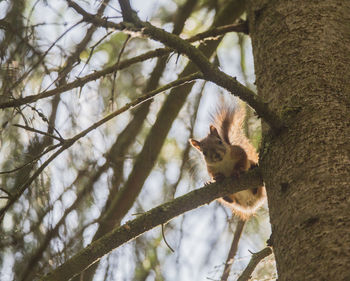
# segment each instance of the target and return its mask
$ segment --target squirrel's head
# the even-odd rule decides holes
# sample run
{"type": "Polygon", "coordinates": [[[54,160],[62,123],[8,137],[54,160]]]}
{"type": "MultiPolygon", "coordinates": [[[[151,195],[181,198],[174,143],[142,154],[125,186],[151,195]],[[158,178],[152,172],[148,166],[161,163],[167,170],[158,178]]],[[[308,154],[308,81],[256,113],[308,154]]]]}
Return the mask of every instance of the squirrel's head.
{"type": "Polygon", "coordinates": [[[210,125],[210,133],[205,138],[200,141],[194,140],[196,139],[191,139],[189,140],[192,146],[202,152],[206,161],[209,165],[211,163],[220,162],[224,157],[226,152],[226,148],[225,144],[218,133],[217,129],[212,125],[210,125]]]}

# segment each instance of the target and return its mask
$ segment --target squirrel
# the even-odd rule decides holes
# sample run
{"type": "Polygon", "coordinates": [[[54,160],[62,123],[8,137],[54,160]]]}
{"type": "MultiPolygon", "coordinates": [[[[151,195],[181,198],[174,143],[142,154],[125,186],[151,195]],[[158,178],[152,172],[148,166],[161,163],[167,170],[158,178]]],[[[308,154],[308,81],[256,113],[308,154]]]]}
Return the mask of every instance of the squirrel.
{"type": "MultiPolygon", "coordinates": [[[[258,155],[255,149],[243,132],[242,125],[245,116],[245,112],[242,106],[239,110],[221,106],[213,117],[213,124],[209,125],[210,132],[205,138],[199,141],[194,139],[189,140],[191,145],[202,153],[207,166],[207,169],[212,181],[219,181],[225,178],[232,177],[238,177],[242,173],[257,165],[258,161],[258,155]]],[[[230,207],[234,215],[238,216],[241,220],[248,220],[264,202],[266,197],[265,186],[261,187],[242,191],[218,199],[219,202],[230,207]]]]}

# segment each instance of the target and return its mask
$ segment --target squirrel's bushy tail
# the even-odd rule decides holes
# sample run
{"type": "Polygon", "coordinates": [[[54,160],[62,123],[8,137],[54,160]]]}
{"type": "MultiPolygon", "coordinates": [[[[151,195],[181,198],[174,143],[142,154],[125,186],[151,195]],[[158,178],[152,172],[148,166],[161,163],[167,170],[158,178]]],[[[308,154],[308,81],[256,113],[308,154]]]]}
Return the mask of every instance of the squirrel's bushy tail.
{"type": "Polygon", "coordinates": [[[249,140],[245,135],[242,127],[245,119],[245,110],[244,106],[239,106],[233,107],[231,106],[221,105],[217,107],[215,113],[211,117],[213,125],[218,129],[220,135],[225,142],[232,145],[238,145],[242,147],[246,152],[249,160],[255,163],[259,162],[258,161],[258,155],[256,152],[256,150],[249,140]]]}

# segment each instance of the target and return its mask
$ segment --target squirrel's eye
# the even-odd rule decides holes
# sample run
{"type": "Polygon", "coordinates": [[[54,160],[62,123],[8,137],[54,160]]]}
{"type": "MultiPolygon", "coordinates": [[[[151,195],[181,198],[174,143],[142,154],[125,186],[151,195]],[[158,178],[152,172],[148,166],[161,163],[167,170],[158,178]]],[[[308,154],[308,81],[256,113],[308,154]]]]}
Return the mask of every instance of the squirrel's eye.
{"type": "Polygon", "coordinates": [[[220,146],[222,143],[222,142],[219,138],[218,143],[220,146]]]}
{"type": "Polygon", "coordinates": [[[203,153],[204,156],[207,156],[207,152],[205,150],[203,153]]]}

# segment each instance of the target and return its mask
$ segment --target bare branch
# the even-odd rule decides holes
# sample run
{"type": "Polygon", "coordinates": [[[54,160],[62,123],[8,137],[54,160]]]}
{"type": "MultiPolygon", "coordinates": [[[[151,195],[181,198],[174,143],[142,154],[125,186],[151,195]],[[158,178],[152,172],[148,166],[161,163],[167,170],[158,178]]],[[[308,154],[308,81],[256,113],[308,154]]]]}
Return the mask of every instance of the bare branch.
{"type": "Polygon", "coordinates": [[[136,14],[132,9],[130,5],[130,4],[129,0],[119,0],[119,4],[121,8],[123,17],[123,20],[127,22],[129,21],[131,22],[135,19],[137,19],[137,15],[136,14]]]}
{"type": "Polygon", "coordinates": [[[98,260],[103,256],[114,249],[135,238],[147,231],[157,226],[165,223],[175,217],[188,211],[203,205],[208,204],[215,199],[223,196],[250,188],[261,186],[262,182],[259,168],[255,168],[248,172],[238,179],[227,179],[220,183],[214,183],[188,193],[167,203],[154,208],[133,220],[127,222],[123,225],[116,228],[99,239],[93,242],[87,247],[78,253],[55,270],[44,277],[39,281],[51,281],[68,280],[82,271],[98,260]]]}
{"type": "Polygon", "coordinates": [[[12,197],[12,194],[8,191],[5,189],[0,187],[0,190],[7,194],[8,196],[5,198],[7,199],[12,197]]]}
{"type": "Polygon", "coordinates": [[[237,224],[236,228],[232,242],[226,261],[223,273],[221,279],[221,281],[227,281],[228,278],[230,273],[231,267],[233,263],[234,259],[234,257],[236,254],[238,248],[238,244],[245,224],[245,221],[241,220],[239,220],[237,224]]]}
{"type": "MultiPolygon", "coordinates": [[[[5,213],[17,200],[30,185],[41,172],[59,155],[64,151],[70,147],[77,141],[92,131],[108,121],[131,108],[141,104],[146,101],[152,98],[158,94],[162,92],[172,88],[177,87],[190,82],[194,80],[202,78],[202,75],[198,72],[176,80],[170,83],[155,90],[145,94],[136,99],[110,114],[73,137],[68,139],[63,142],[52,147],[63,146],[58,150],[45,161],[31,177],[27,180],[18,188],[16,192],[3,208],[0,211],[0,222],[3,217],[5,213]]],[[[17,171],[20,168],[16,168],[17,171]]]]}
{"type": "Polygon", "coordinates": [[[26,180],[21,186],[16,189],[16,191],[8,201],[4,207],[0,210],[0,221],[2,220],[4,216],[7,211],[19,198],[23,193],[30,185],[40,174],[53,160],[65,150],[73,144],[73,143],[69,142],[65,142],[63,146],[49,157],[34,173],[31,177],[26,180]]]}
{"type": "MultiPolygon", "coordinates": [[[[5,212],[14,204],[23,193],[32,183],[49,164],[59,155],[64,151],[74,144],[76,140],[64,140],[60,135],[58,131],[53,127],[53,128],[61,138],[58,138],[51,134],[42,132],[38,130],[31,128],[27,126],[16,125],[17,127],[21,127],[25,129],[30,130],[57,139],[61,142],[58,144],[52,145],[48,147],[42,152],[37,155],[32,159],[28,162],[21,166],[9,171],[0,172],[0,174],[10,173],[15,172],[39,160],[43,156],[47,153],[61,146],[63,146],[51,155],[26,181],[17,188],[15,193],[11,196],[4,207],[0,211],[0,222],[4,216],[5,212]]],[[[93,25],[88,31],[86,35],[80,43],[76,47],[76,51],[67,59],[66,66],[61,73],[60,82],[62,83],[66,74],[71,70],[74,63],[79,57],[79,55],[86,46],[91,39],[92,35],[96,28],[93,25]]],[[[42,56],[41,60],[45,59],[44,58],[53,46],[69,31],[82,22],[80,21],[74,25],[64,32],[50,47],[42,56]]],[[[34,108],[35,107],[29,106],[38,113],[41,118],[50,125],[50,123],[44,115],[34,108]]],[[[97,15],[100,16],[103,12],[106,6],[101,5],[98,11],[97,15]]],[[[110,0],[105,0],[102,4],[107,4],[110,0]]],[[[29,71],[28,73],[34,69],[36,66],[35,64],[29,71]]]]}
{"type": "Polygon", "coordinates": [[[116,69],[113,74],[113,78],[111,94],[111,98],[112,106],[114,101],[115,87],[115,82],[117,74],[117,71],[119,67],[121,57],[124,52],[125,49],[128,42],[130,38],[130,35],[128,35],[124,42],[120,51],[118,55],[118,56],[116,64],[116,69]]]}
{"type": "Polygon", "coordinates": [[[109,31],[111,32],[108,32],[94,44],[94,45],[90,47],[90,50],[88,58],[85,62],[84,66],[83,67],[80,71],[78,75],[79,78],[81,74],[84,71],[86,66],[87,66],[91,59],[94,51],[97,46],[101,44],[101,42],[105,39],[110,35],[114,32],[113,31],[109,31]]]}
{"type": "Polygon", "coordinates": [[[86,195],[92,190],[93,186],[92,184],[88,184],[81,190],[79,192],[76,197],[75,201],[71,205],[71,206],[66,209],[60,219],[55,226],[46,233],[44,238],[41,242],[40,246],[33,253],[31,259],[28,260],[26,265],[24,269],[21,281],[33,280],[33,276],[36,272],[35,270],[39,263],[45,251],[54,237],[58,236],[59,229],[64,223],[67,217],[72,211],[76,210],[85,199],[86,195]]]}
{"type": "Polygon", "coordinates": [[[38,130],[34,128],[28,127],[30,126],[25,126],[18,124],[14,124],[13,126],[17,127],[33,132],[44,135],[57,140],[61,142],[65,140],[61,138],[43,131],[38,130]]]}
{"type": "Polygon", "coordinates": [[[161,224],[162,236],[165,243],[171,251],[172,252],[174,252],[174,250],[167,241],[165,236],[164,229],[164,224],[161,224]]]}
{"type": "Polygon", "coordinates": [[[254,270],[261,260],[268,256],[272,253],[272,249],[271,247],[267,247],[265,248],[259,252],[252,254],[252,257],[249,263],[246,268],[241,275],[237,280],[238,281],[248,281],[250,278],[254,270]]]}
{"type": "Polygon", "coordinates": [[[265,120],[276,133],[284,127],[280,119],[274,112],[270,111],[266,103],[252,91],[237,81],[236,78],[229,76],[218,68],[213,66],[201,51],[176,35],[169,33],[162,29],[156,27],[147,22],[143,22],[137,18],[136,14],[133,14],[132,18],[133,22],[126,22],[116,23],[103,19],[97,18],[93,15],[87,12],[71,0],[67,0],[68,4],[80,14],[82,15],[84,20],[103,27],[140,33],[150,38],[160,42],[171,48],[175,49],[180,53],[184,54],[197,65],[204,75],[205,79],[211,81],[227,90],[249,104],[257,112],[258,116],[265,120]]]}
{"type": "Polygon", "coordinates": [[[133,101],[125,105],[119,109],[108,115],[106,117],[95,123],[71,139],[70,140],[75,142],[76,141],[103,124],[120,114],[143,103],[144,102],[151,99],[158,94],[169,89],[180,86],[184,84],[188,83],[197,79],[202,79],[203,75],[197,72],[197,73],[192,74],[182,78],[180,78],[170,83],[155,90],[149,92],[137,98],[133,101]]]}
{"type": "Polygon", "coordinates": [[[247,34],[248,34],[248,29],[247,22],[246,21],[238,23],[217,27],[218,28],[213,28],[201,33],[199,33],[188,39],[185,41],[192,42],[204,40],[211,40],[215,39],[219,36],[225,35],[226,33],[233,32],[241,32],[247,34]]]}
{"type": "MultiPolygon", "coordinates": [[[[30,160],[24,164],[18,167],[11,170],[1,171],[0,170],[0,175],[3,174],[7,174],[16,172],[33,163],[37,161],[43,156],[52,150],[53,150],[62,145],[60,144],[54,144],[56,145],[51,145],[47,147],[44,151],[35,156],[30,160]]],[[[1,219],[1,214],[0,217],[1,219]]]]}
{"type": "MultiPolygon", "coordinates": [[[[40,93],[35,95],[31,95],[23,98],[15,99],[6,102],[0,103],[0,109],[20,106],[25,104],[32,103],[45,98],[61,94],[72,89],[82,87],[87,83],[98,79],[104,76],[126,68],[133,64],[147,60],[152,58],[159,57],[166,55],[174,51],[172,48],[165,47],[167,48],[160,48],[148,52],[130,59],[127,59],[122,61],[104,69],[87,75],[83,77],[77,77],[75,81],[68,83],[54,89],[50,90],[46,90],[40,93]]],[[[198,34],[186,40],[186,41],[191,42],[207,40],[211,40],[218,36],[223,35],[229,32],[242,30],[242,33],[245,28],[246,23],[235,24],[222,26],[216,28],[212,28],[209,30],[198,34]]]]}
{"type": "Polygon", "coordinates": [[[172,50],[168,48],[161,48],[146,53],[130,59],[123,61],[122,60],[119,64],[115,64],[100,71],[97,71],[93,73],[80,78],[79,77],[74,81],[61,86],[56,88],[52,90],[42,92],[36,95],[31,95],[20,99],[16,99],[6,102],[0,104],[0,109],[12,107],[17,107],[29,103],[35,102],[41,99],[60,94],[69,90],[83,86],[87,83],[98,79],[117,70],[123,69],[135,63],[144,61],[148,59],[165,55],[170,53],[172,50]]]}
{"type": "Polygon", "coordinates": [[[43,54],[39,59],[34,65],[30,67],[30,69],[23,74],[11,87],[10,90],[14,89],[15,87],[19,85],[19,83],[23,81],[33,70],[37,68],[38,65],[42,62],[49,52],[58,42],[59,41],[69,32],[83,22],[84,21],[80,21],[76,23],[63,32],[51,45],[43,54]]]}

